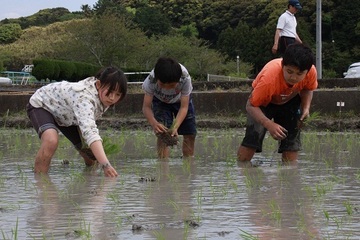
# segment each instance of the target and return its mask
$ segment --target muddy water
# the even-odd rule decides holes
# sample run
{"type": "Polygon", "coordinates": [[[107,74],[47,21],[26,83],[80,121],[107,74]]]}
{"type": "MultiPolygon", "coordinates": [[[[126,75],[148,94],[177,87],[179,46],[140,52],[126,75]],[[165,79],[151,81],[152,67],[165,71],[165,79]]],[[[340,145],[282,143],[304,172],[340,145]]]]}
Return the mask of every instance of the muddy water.
{"type": "Polygon", "coordinates": [[[173,148],[170,161],[157,161],[155,153],[155,143],[152,133],[137,131],[112,131],[102,132],[123,150],[109,157],[120,174],[116,179],[105,178],[99,169],[87,169],[66,138],[61,138],[60,146],[51,164],[51,170],[48,176],[34,175],[32,171],[34,156],[39,146],[39,141],[32,130],[2,130],[0,136],[0,239],[358,239],[360,235],[360,140],[360,133],[320,133],[308,132],[303,134],[303,150],[297,165],[283,165],[279,163],[279,155],[273,151],[278,147],[274,140],[266,139],[263,153],[256,155],[259,166],[241,165],[235,161],[237,148],[243,136],[242,129],[235,133],[228,130],[218,131],[200,131],[197,138],[195,160],[182,160],[180,147],[173,148]],[[70,164],[62,164],[67,159],[70,164]]]}

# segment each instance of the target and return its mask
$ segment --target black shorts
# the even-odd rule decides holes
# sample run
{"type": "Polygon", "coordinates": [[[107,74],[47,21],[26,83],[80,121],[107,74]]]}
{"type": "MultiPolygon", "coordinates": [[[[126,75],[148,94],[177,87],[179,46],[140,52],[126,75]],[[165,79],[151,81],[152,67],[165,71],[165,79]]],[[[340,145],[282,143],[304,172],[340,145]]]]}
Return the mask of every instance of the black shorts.
{"type": "MultiPolygon", "coordinates": [[[[297,151],[301,150],[300,131],[298,128],[298,121],[301,115],[300,112],[300,108],[301,100],[299,94],[292,99],[286,103],[282,105],[270,104],[265,107],[260,107],[262,111],[266,116],[267,118],[272,119],[278,124],[287,129],[288,133],[287,137],[281,141],[279,146],[278,153],[282,153],[284,151],[297,151]]],[[[256,152],[262,152],[262,147],[264,138],[267,131],[261,124],[256,121],[248,114],[247,115],[246,133],[241,145],[247,147],[256,149],[256,152]]]]}
{"type": "Polygon", "coordinates": [[[78,126],[68,126],[70,127],[59,126],[56,122],[52,114],[46,110],[42,108],[37,108],[33,107],[30,103],[28,103],[26,108],[27,112],[27,114],[32,124],[32,125],[38,134],[39,138],[41,138],[42,133],[48,129],[54,129],[59,132],[60,131],[66,138],[70,140],[75,147],[75,148],[79,150],[81,149],[83,144],[82,141],[78,126]]]}
{"type": "MultiPolygon", "coordinates": [[[[152,107],[154,116],[157,121],[162,124],[168,128],[170,128],[180,108],[180,102],[171,104],[165,103],[161,101],[157,98],[153,96],[152,107]]],[[[190,97],[187,115],[178,129],[178,135],[196,135],[197,132],[196,127],[195,116],[195,112],[192,100],[190,97]]]]}

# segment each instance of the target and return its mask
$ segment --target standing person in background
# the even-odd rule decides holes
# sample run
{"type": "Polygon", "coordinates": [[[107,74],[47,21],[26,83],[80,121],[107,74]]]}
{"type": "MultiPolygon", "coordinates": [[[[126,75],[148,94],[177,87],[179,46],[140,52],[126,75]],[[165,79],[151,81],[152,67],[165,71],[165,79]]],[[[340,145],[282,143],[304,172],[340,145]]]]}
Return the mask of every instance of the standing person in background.
{"type": "Polygon", "coordinates": [[[194,148],[196,133],[195,112],[191,97],[192,88],[191,78],[186,68],[175,60],[171,58],[162,57],[157,60],[156,65],[149,75],[144,81],[142,87],[145,93],[144,97],[142,110],[147,120],[152,127],[157,137],[157,144],[158,158],[163,159],[169,157],[169,146],[160,138],[161,134],[170,130],[170,135],[174,137],[178,135],[183,135],[182,153],[185,158],[194,156],[194,148]]]}
{"type": "Polygon", "coordinates": [[[318,86],[316,69],[314,65],[314,57],[311,49],[301,44],[291,44],[285,51],[283,58],[274,59],[267,63],[254,80],[252,84],[252,91],[248,99],[246,106],[247,114],[246,133],[237,153],[239,161],[250,161],[255,153],[262,151],[262,144],[267,130],[275,140],[280,141],[278,152],[282,154],[282,161],[293,161],[297,160],[298,152],[301,148],[300,133],[300,123],[309,116],[311,102],[313,96],[313,92],[318,86]]]}
{"type": "Polygon", "coordinates": [[[41,146],[36,156],[34,170],[35,173],[48,173],[50,166],[51,160],[58,146],[59,138],[59,132],[69,139],[84,159],[86,165],[91,166],[98,162],[102,167],[106,176],[115,178],[118,174],[111,165],[105,153],[96,123],[96,122],[109,107],[120,101],[126,96],[127,88],[127,81],[126,77],[122,71],[114,67],[108,67],[99,71],[94,77],[90,77],[75,83],[64,81],[49,84],[38,89],[31,97],[27,106],[27,114],[41,141],[41,146]]]}
{"type": "Polygon", "coordinates": [[[298,11],[303,9],[298,0],[290,0],[288,3],[288,9],[279,17],[275,33],[274,40],[274,44],[272,48],[272,53],[274,54],[279,53],[277,54],[283,55],[287,47],[288,46],[296,42],[301,44],[302,42],[296,31],[297,21],[295,15],[298,11]]]}

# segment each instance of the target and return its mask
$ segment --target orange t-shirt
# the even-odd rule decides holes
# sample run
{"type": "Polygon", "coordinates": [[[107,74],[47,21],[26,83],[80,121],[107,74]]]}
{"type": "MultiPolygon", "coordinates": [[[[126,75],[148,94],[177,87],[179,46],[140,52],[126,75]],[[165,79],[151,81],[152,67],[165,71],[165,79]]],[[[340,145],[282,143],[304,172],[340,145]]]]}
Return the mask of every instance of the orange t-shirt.
{"type": "Polygon", "coordinates": [[[287,102],[299,93],[302,89],[311,90],[315,90],[318,85],[317,78],[317,74],[315,66],[313,65],[303,80],[292,86],[289,86],[286,82],[284,78],[282,67],[282,58],[280,58],[269,61],[260,72],[255,79],[252,84],[253,89],[251,94],[249,98],[251,104],[256,107],[262,106],[266,106],[270,103],[279,105],[283,104],[287,102]]]}

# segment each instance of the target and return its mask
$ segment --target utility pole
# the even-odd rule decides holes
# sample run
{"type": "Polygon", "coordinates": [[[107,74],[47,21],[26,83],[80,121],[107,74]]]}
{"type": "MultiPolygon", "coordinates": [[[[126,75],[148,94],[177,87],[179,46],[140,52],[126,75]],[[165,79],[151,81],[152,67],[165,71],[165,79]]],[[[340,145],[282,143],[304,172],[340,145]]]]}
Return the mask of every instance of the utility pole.
{"type": "Polygon", "coordinates": [[[321,17],[322,13],[321,6],[321,0],[317,0],[316,9],[316,59],[317,77],[318,79],[322,79],[322,25],[321,27],[322,23],[321,17]]]}
{"type": "Polygon", "coordinates": [[[237,76],[239,76],[239,55],[237,55],[237,76]]]}

